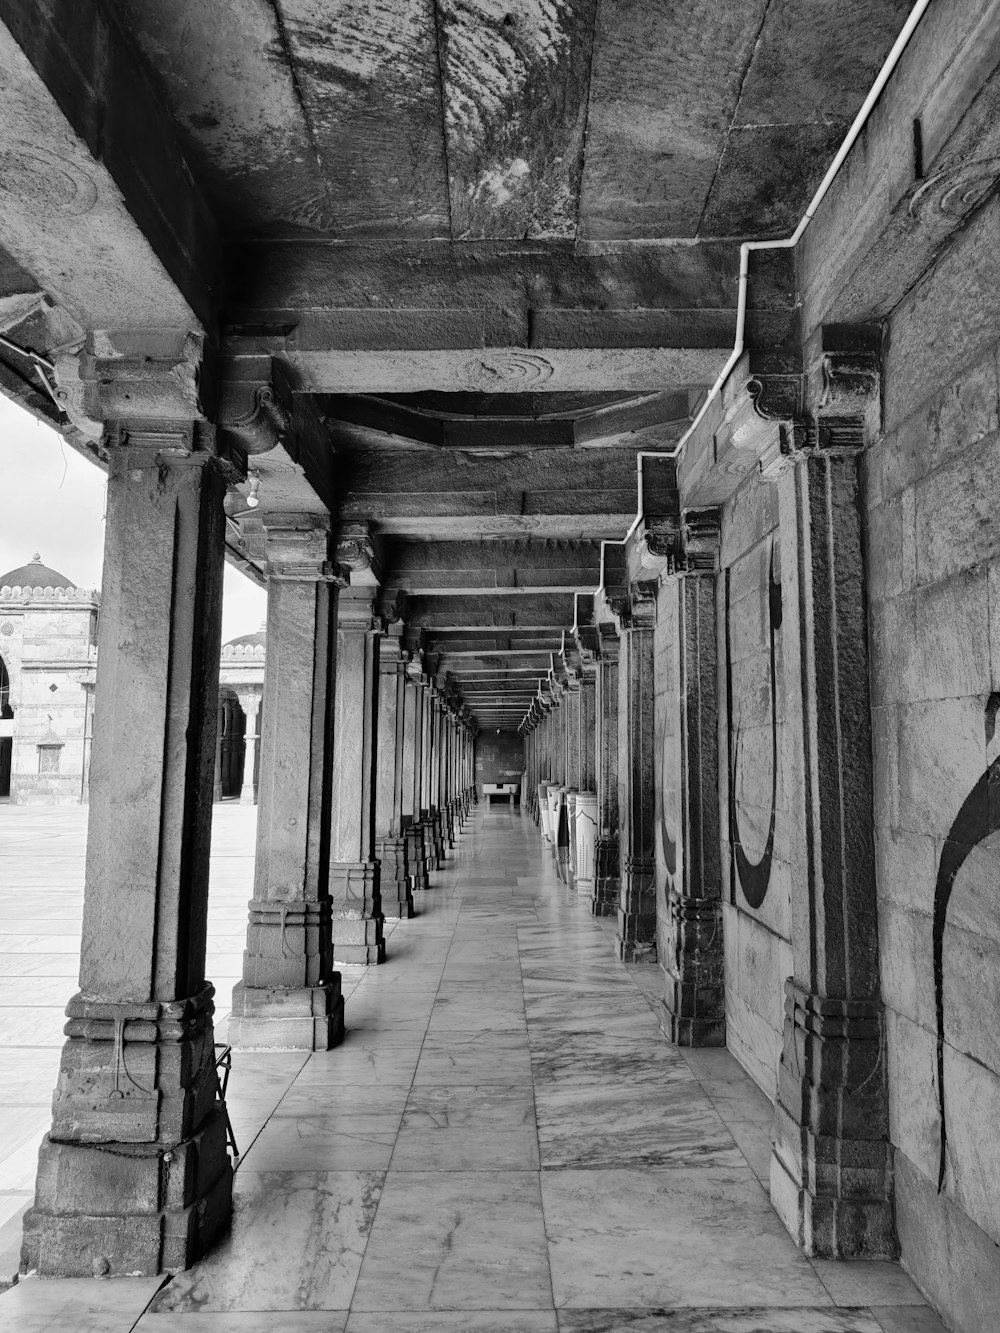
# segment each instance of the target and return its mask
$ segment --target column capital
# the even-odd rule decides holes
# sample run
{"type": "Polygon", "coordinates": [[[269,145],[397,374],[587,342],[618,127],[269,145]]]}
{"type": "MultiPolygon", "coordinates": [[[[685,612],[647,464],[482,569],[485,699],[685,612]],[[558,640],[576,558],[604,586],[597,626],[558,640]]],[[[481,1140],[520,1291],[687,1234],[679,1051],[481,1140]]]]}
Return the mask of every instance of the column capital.
{"type": "Polygon", "coordinates": [[[323,514],[306,512],[266,512],[261,515],[261,523],[264,534],[264,552],[268,578],[288,578],[292,579],[341,582],[329,560],[329,517],[323,514]]]}
{"type": "Polygon", "coordinates": [[[654,627],[656,616],[656,581],[644,580],[633,583],[623,593],[611,595],[607,600],[620,633],[632,630],[648,630],[654,627]]]}
{"type": "Polygon", "coordinates": [[[717,508],[686,509],[683,514],[680,536],[679,572],[701,574],[718,572],[721,541],[721,510],[717,508]]]}
{"type": "Polygon", "coordinates": [[[54,369],[55,399],[73,425],[87,438],[99,441],[106,433],[108,422],[192,422],[208,420],[201,401],[201,373],[204,347],[202,336],[185,329],[138,330],[108,330],[90,334],[78,348],[56,355],[54,369]]]}
{"type": "Polygon", "coordinates": [[[376,599],[371,593],[375,590],[370,589],[360,595],[351,591],[340,596],[338,608],[338,629],[359,633],[364,632],[382,632],[384,625],[376,610],[376,599]]]}
{"type": "Polygon", "coordinates": [[[382,580],[382,564],[370,525],[364,522],[341,524],[337,530],[335,542],[335,561],[350,572],[350,586],[378,586],[382,580]]]}

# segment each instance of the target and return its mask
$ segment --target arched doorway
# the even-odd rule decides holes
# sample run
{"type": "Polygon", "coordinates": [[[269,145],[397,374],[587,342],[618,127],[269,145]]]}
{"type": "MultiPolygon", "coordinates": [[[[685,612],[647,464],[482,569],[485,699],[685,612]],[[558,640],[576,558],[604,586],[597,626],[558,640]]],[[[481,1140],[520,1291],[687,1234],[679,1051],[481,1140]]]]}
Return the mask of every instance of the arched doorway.
{"type": "Polygon", "coordinates": [[[246,722],[243,711],[235,694],[227,691],[220,696],[221,725],[220,730],[220,762],[221,796],[225,798],[240,796],[242,786],[245,749],[244,739],[246,722]]]}
{"type": "Polygon", "coordinates": [[[12,756],[12,738],[14,714],[10,699],[10,680],[7,666],[0,656],[0,800],[10,799],[12,756]]]}

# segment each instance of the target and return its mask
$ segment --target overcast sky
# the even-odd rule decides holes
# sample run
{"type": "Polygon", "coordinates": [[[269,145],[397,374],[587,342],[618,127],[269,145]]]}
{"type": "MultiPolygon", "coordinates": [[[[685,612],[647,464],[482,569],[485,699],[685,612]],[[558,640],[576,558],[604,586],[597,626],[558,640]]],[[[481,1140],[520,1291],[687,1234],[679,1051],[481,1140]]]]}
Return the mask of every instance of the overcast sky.
{"type": "MultiPolygon", "coordinates": [[[[0,395],[0,575],[29,561],[36,551],[48,565],[83,587],[100,587],[103,552],[106,480],[102,471],[71,449],[53,429],[39,422],[11,401],[0,395]]],[[[266,616],[266,595],[238,571],[226,566],[224,592],[223,640],[257,630],[266,616]]]]}

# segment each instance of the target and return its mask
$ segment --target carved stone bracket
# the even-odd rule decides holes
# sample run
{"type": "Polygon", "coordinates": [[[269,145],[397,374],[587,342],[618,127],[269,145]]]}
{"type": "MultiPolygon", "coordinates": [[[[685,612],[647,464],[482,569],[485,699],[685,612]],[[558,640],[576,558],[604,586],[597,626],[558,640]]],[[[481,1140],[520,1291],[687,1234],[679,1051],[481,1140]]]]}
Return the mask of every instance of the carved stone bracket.
{"type": "Polygon", "coordinates": [[[375,586],[381,582],[381,565],[368,523],[343,524],[336,535],[335,562],[350,572],[351,586],[375,586]]]}
{"type": "Polygon", "coordinates": [[[291,412],[280,400],[271,384],[223,382],[220,387],[218,421],[220,431],[235,438],[249,455],[268,452],[285,442],[291,423],[291,412]]]}
{"type": "Polygon", "coordinates": [[[269,578],[328,580],[342,586],[344,580],[329,560],[329,520],[318,514],[297,514],[265,513],[262,518],[265,541],[265,556],[269,578]]]}
{"type": "Polygon", "coordinates": [[[719,567],[719,555],[721,540],[721,511],[715,508],[685,510],[682,519],[680,568],[685,572],[717,571],[719,567]]]}

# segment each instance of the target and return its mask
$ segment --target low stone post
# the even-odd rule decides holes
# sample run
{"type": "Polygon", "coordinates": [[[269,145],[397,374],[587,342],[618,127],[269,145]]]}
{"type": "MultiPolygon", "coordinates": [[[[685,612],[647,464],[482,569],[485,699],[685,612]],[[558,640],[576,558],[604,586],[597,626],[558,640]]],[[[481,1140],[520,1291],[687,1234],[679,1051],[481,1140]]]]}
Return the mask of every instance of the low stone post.
{"type": "Polygon", "coordinates": [[[253,897],[251,901],[242,981],[234,987],[229,1037],[241,1049],[327,1050],[341,1040],[344,1025],[340,978],[333,968],[328,872],[322,853],[322,824],[327,815],[330,755],[327,719],[331,699],[337,588],[330,562],[328,520],[318,514],[265,514],[263,518],[268,588],[261,778],[253,897]]]}
{"type": "MultiPolygon", "coordinates": [[[[154,357],[142,358],[143,406],[156,420],[117,419],[105,436],[109,468],[95,729],[92,758],[79,991],[70,1001],[49,1133],[41,1142],[34,1204],[24,1218],[22,1268],[45,1276],[148,1275],[185,1268],[213,1244],[228,1226],[233,1188],[223,1111],[217,1097],[213,1023],[214,989],[204,976],[214,760],[218,722],[225,477],[211,430],[195,419],[195,368],[184,352],[161,368],[154,357]]],[[[133,403],[130,394],[118,394],[113,365],[95,393],[133,403]]]]}

